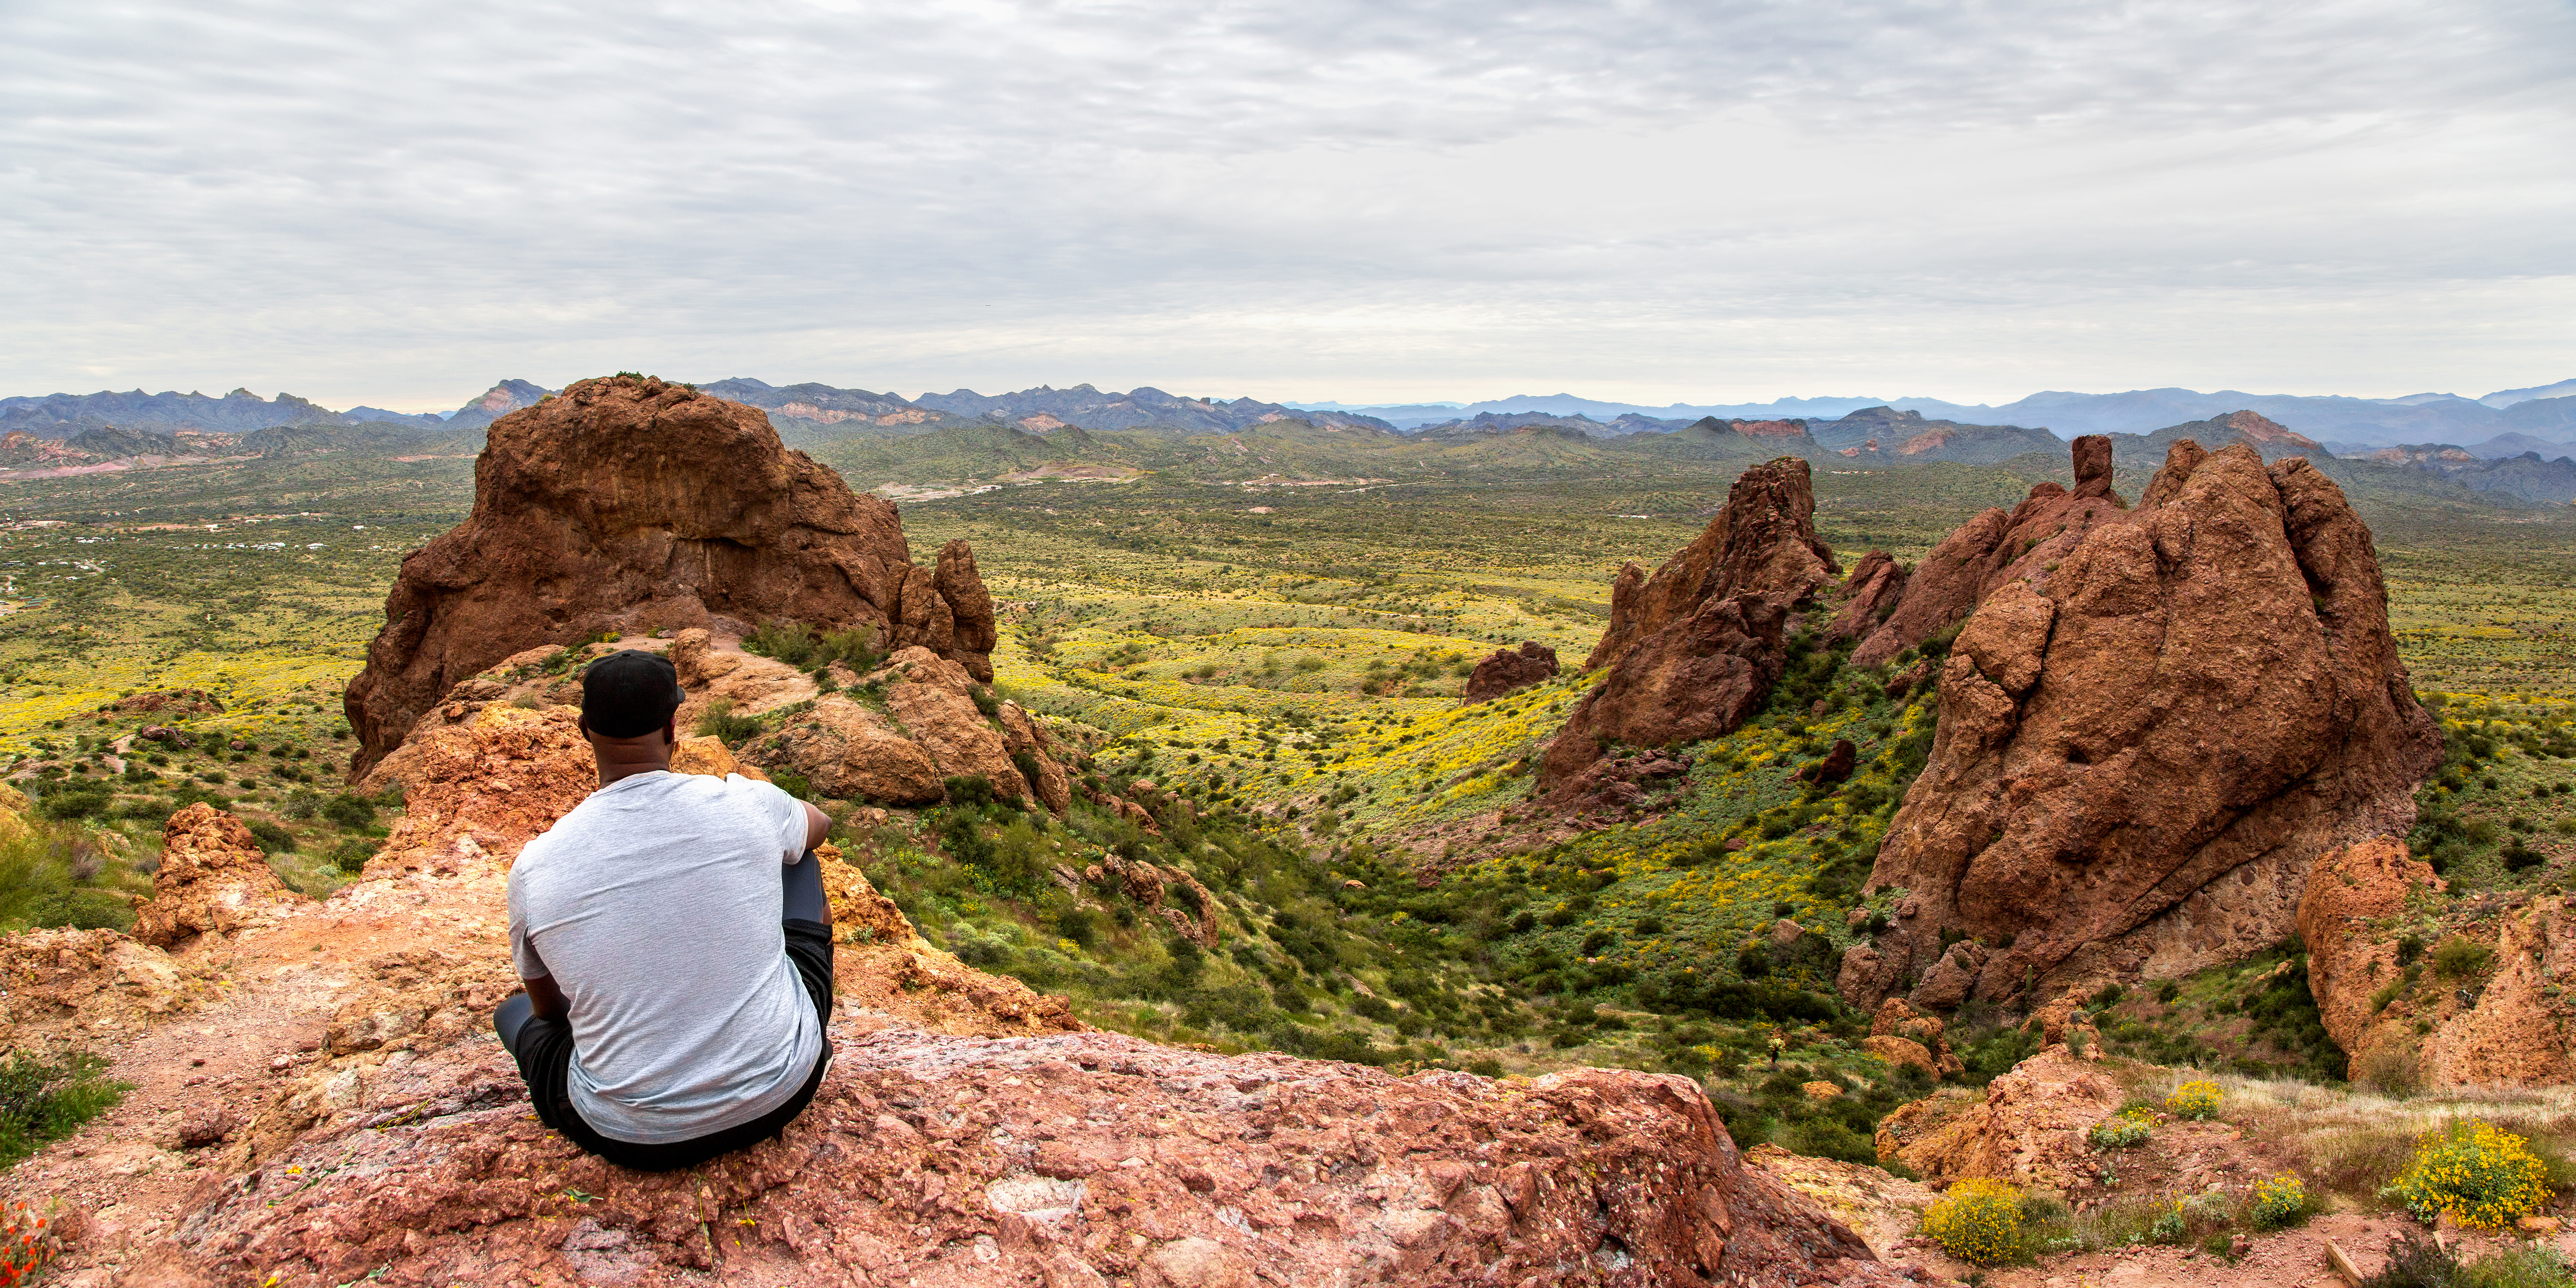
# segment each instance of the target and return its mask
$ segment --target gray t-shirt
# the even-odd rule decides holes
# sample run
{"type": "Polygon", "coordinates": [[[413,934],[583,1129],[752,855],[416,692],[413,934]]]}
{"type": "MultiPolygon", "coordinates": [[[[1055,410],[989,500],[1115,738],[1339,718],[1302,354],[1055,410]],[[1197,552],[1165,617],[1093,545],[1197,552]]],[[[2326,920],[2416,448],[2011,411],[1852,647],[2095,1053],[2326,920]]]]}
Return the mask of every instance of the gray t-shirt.
{"type": "Polygon", "coordinates": [[[587,1123],[607,1137],[644,1145],[687,1140],[755,1120],[794,1097],[820,1057],[824,1038],[813,1002],[783,947],[781,866],[801,860],[808,823],[801,804],[776,786],[744,778],[653,772],[625,777],[597,791],[522,850],[509,875],[508,896],[512,949],[522,979],[552,975],[567,999],[574,1046],[568,1081],[572,1104],[587,1123]]]}

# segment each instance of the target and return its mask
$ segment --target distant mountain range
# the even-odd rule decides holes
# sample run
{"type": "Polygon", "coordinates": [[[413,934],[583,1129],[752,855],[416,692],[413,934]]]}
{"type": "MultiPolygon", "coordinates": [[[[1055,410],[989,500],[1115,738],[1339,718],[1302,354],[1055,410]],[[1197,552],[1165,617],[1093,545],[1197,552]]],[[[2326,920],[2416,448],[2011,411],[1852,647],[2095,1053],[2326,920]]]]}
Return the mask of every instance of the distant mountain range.
{"type": "Polygon", "coordinates": [[[2063,439],[2086,433],[2142,433],[2167,425],[2248,409],[2320,441],[2375,447],[2410,441],[2469,441],[2566,422],[2576,405],[2576,379],[2550,385],[2492,393],[2476,399],[2429,393],[2391,399],[2251,394],[2233,390],[2208,393],[2174,387],[2099,395],[2050,390],[2002,405],[1965,405],[1927,398],[1815,397],[1729,405],[1673,404],[1661,407],[1601,401],[1565,394],[1514,397],[1454,405],[1438,403],[1379,406],[1296,404],[1377,417],[1405,430],[1483,414],[1541,413],[1605,421],[1632,415],[1686,423],[1698,417],[1831,420],[1878,406],[1921,412],[1928,418],[1966,424],[2005,424],[2047,428],[2063,439]],[[2536,402],[2557,403],[2556,410],[2535,412],[2526,405],[2536,402]]]}
{"type": "MultiPolygon", "coordinates": [[[[817,452],[858,441],[960,432],[953,444],[827,452],[872,467],[925,452],[973,477],[972,462],[990,456],[998,471],[1051,462],[1168,470],[1229,435],[1306,426],[1329,448],[1290,454],[1358,473],[1383,449],[1412,442],[1438,458],[1481,469],[1508,460],[1532,468],[1587,456],[1586,444],[1682,459],[1791,451],[1830,465],[1991,464],[2060,451],[2062,440],[2087,431],[2114,434],[2124,469],[2160,462],[2164,439],[2178,432],[2240,434],[2272,456],[2294,452],[2322,461],[2346,458],[2536,505],[2576,501],[2576,380],[2467,398],[2437,393],[2390,399],[2276,396],[2166,389],[2103,395],[2049,392],[1993,408],[1922,399],[1804,398],[1736,406],[1647,408],[1562,394],[1455,405],[1429,403],[1359,409],[1182,396],[1151,387],[1107,392],[1086,384],[988,395],[965,389],[910,397],[810,382],[780,386],[736,376],[700,387],[767,411],[787,442],[817,452]],[[1172,447],[1106,446],[1089,433],[1142,434],[1172,447]],[[998,438],[975,427],[1011,430],[998,438]]],[[[0,469],[84,469],[114,460],[180,463],[219,456],[295,456],[356,449],[443,455],[479,451],[486,425],[552,392],[528,380],[506,379],[443,417],[362,406],[338,413],[291,394],[134,392],[0,398],[0,469]]]]}
{"type": "MultiPolygon", "coordinates": [[[[1943,424],[2021,426],[2069,438],[2082,433],[2134,433],[2248,409],[2343,454],[2404,444],[2463,444],[2484,458],[2554,450],[2576,434],[2576,380],[2467,397],[2429,393],[2390,399],[2252,394],[2167,388],[2104,394],[2046,391],[2001,405],[1965,405],[1927,398],[1813,397],[1744,404],[1644,406],[1556,394],[1453,404],[1437,402],[1381,406],[1187,397],[1151,387],[1105,392],[1086,384],[988,395],[965,389],[910,397],[809,383],[779,386],[737,376],[703,385],[709,392],[764,408],[779,418],[859,432],[917,433],[952,420],[991,420],[1042,433],[1058,424],[1097,429],[1153,427],[1200,432],[1233,429],[1285,415],[1325,425],[1413,432],[1445,425],[1490,425],[1487,416],[1578,418],[1596,434],[1677,429],[1702,418],[1831,421],[1879,407],[1921,413],[1930,428],[1943,424]]],[[[509,378],[445,416],[399,413],[365,405],[338,413],[288,393],[268,400],[239,388],[219,398],[197,393],[110,392],[0,398],[0,434],[17,429],[54,440],[104,426],[235,434],[282,424],[387,424],[456,430],[479,427],[550,392],[532,382],[509,378]]]]}

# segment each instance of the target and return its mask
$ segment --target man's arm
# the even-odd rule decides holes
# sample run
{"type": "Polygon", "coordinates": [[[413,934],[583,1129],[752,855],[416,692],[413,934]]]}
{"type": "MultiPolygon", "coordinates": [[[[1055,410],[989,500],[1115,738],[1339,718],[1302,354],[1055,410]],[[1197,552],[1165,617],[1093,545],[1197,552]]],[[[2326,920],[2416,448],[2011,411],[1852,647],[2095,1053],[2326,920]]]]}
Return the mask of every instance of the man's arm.
{"type": "Polygon", "coordinates": [[[568,1001],[550,974],[531,979],[524,979],[523,983],[529,996],[534,1018],[549,1020],[563,1019],[568,1013],[568,1001]]]}
{"type": "Polygon", "coordinates": [[[831,827],[831,821],[825,813],[809,802],[799,802],[805,815],[806,829],[805,851],[812,851],[824,843],[831,827]]]}

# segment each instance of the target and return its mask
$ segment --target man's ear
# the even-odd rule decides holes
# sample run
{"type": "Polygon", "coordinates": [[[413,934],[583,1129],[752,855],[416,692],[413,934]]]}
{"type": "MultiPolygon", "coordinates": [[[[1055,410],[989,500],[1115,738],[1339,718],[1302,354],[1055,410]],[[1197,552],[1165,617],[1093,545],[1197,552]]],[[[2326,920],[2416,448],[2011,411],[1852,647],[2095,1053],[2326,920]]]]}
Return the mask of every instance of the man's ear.
{"type": "Polygon", "coordinates": [[[667,719],[661,731],[667,747],[675,751],[678,739],[676,724],[676,712],[672,717],[667,719]]]}
{"type": "Polygon", "coordinates": [[[592,736],[591,730],[585,714],[577,716],[577,728],[580,734],[586,741],[591,740],[592,736]]]}

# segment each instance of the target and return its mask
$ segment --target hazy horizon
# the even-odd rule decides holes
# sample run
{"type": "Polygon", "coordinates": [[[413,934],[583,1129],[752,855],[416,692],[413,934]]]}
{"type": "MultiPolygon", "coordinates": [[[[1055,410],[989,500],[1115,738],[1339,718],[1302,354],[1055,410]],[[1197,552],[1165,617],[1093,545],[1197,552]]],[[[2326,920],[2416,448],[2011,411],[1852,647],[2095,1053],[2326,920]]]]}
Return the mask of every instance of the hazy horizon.
{"type": "Polygon", "coordinates": [[[2576,8],[2546,3],[2171,4],[2103,11],[2028,3],[1946,12],[1876,0],[1827,5],[1511,4],[704,6],[616,12],[467,2],[354,10],[314,3],[93,6],[37,0],[0,9],[0,261],[16,305],[0,326],[0,388],[285,388],[327,405],[449,409],[467,395],[456,373],[761,372],[873,389],[1160,388],[1284,400],[1393,404],[1545,389],[1640,405],[1748,403],[1841,389],[1987,405],[2048,389],[2191,388],[2385,397],[2516,388],[2576,372],[2576,175],[2546,158],[2576,155],[2576,8]]]}

